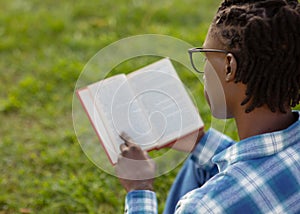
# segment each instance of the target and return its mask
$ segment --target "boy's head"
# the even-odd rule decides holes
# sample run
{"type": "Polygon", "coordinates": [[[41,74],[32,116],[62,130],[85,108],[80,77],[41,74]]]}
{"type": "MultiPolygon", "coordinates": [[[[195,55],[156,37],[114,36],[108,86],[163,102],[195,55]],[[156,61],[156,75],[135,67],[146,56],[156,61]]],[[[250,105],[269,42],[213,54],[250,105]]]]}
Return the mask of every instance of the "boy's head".
{"type": "Polygon", "coordinates": [[[246,106],[245,112],[250,112],[254,109],[265,105],[273,112],[277,111],[284,112],[290,107],[296,106],[300,101],[300,5],[297,0],[225,0],[221,5],[214,19],[209,33],[209,37],[213,37],[219,42],[219,47],[233,54],[236,64],[236,70],[234,73],[234,83],[244,83],[246,95],[240,104],[246,106]]]}

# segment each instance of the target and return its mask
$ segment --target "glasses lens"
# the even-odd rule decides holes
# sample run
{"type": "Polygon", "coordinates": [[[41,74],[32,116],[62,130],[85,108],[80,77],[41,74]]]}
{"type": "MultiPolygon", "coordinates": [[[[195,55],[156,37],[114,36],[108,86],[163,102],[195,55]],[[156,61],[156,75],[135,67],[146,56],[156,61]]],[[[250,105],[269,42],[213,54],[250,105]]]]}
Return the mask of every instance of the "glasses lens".
{"type": "Polygon", "coordinates": [[[193,52],[192,55],[192,61],[195,68],[198,72],[203,73],[204,71],[205,62],[206,57],[204,53],[200,52],[193,52]]]}

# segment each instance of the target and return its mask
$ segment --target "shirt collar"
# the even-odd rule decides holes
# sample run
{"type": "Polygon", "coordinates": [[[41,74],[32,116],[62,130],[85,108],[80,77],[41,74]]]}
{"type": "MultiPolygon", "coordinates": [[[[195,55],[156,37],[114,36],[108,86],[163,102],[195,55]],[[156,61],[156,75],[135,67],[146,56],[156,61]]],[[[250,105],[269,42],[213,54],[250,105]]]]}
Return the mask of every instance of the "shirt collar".
{"type": "Polygon", "coordinates": [[[212,161],[218,165],[220,171],[224,171],[228,166],[238,161],[242,161],[251,159],[260,158],[273,155],[298,142],[300,142],[300,112],[297,112],[298,116],[298,120],[286,129],[280,131],[269,133],[259,135],[248,138],[236,143],[219,153],[213,157],[212,161]]]}

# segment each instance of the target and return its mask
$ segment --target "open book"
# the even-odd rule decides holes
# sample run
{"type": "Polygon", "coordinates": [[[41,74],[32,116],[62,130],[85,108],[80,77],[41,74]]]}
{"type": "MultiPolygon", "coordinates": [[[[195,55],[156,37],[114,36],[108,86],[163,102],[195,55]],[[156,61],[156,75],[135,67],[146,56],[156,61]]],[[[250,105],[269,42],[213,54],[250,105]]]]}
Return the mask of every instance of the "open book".
{"type": "Polygon", "coordinates": [[[115,164],[120,153],[119,147],[124,141],[119,137],[120,133],[124,132],[130,136],[134,142],[140,145],[142,149],[147,151],[164,147],[189,134],[203,128],[203,123],[198,112],[176,72],[169,58],[165,58],[131,73],[127,75],[121,74],[99,81],[84,88],[77,90],[77,94],[94,128],[96,133],[108,156],[112,164],[115,164]]]}

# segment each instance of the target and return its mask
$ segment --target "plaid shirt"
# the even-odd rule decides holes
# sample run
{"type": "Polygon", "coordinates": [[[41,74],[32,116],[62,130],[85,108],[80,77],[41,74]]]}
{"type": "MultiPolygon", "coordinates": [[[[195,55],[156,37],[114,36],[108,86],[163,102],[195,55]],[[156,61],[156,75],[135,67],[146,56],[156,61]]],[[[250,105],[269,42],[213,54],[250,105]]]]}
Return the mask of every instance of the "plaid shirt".
{"type": "MultiPolygon", "coordinates": [[[[279,213],[300,213],[300,117],[298,121],[285,130],[259,135],[245,139],[236,143],[220,133],[212,129],[207,132],[196,148],[192,155],[195,160],[195,164],[197,164],[207,171],[212,170],[215,163],[218,166],[219,172],[205,183],[204,185],[186,194],[178,203],[176,209],[176,213],[279,213]]],[[[125,212],[130,214],[147,213],[157,213],[157,205],[155,193],[150,191],[132,191],[126,196],[125,212]]]]}

